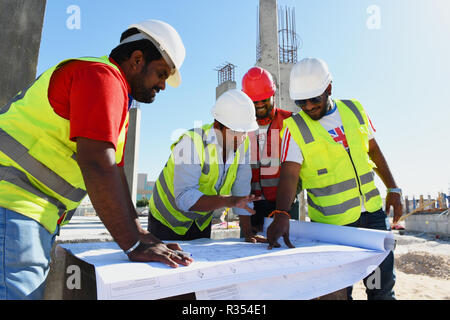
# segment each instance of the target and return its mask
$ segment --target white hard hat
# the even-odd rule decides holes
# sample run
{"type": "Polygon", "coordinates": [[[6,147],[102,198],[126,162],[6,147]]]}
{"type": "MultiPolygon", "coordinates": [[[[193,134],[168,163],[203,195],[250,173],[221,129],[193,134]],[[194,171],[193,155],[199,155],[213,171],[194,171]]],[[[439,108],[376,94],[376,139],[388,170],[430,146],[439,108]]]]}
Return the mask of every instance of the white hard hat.
{"type": "Polygon", "coordinates": [[[142,22],[130,25],[128,28],[137,28],[140,32],[139,34],[130,36],[122,41],[121,44],[144,39],[150,40],[158,49],[165,60],[172,69],[172,74],[168,77],[167,82],[171,87],[178,87],[181,82],[181,77],[179,70],[185,58],[185,48],[179,35],[175,29],[170,25],[162,21],[156,20],[147,20],[142,22]]]}
{"type": "Polygon", "coordinates": [[[319,96],[324,93],[327,88],[332,81],[332,77],[327,65],[323,60],[315,58],[305,58],[293,66],[290,75],[290,83],[289,90],[291,100],[303,100],[313,98],[319,96]]]}
{"type": "Polygon", "coordinates": [[[243,132],[256,131],[259,127],[256,120],[255,109],[253,102],[245,93],[237,89],[231,89],[222,94],[217,100],[211,111],[213,117],[218,121],[230,129],[236,131],[243,132]]]}

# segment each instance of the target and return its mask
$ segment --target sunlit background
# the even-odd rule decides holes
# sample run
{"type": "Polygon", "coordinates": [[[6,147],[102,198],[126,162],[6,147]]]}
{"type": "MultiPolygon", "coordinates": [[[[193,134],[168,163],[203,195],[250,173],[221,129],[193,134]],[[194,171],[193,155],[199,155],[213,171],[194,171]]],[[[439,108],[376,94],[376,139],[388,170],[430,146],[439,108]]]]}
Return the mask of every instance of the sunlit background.
{"type": "MultiPolygon", "coordinates": [[[[409,197],[431,194],[434,198],[438,192],[448,193],[450,182],[449,76],[450,72],[450,0],[323,0],[317,1],[295,0],[279,0],[278,5],[295,8],[297,33],[301,39],[299,60],[305,57],[320,57],[328,63],[333,76],[333,96],[337,98],[355,98],[361,101],[376,128],[376,137],[398,184],[409,197]]],[[[210,109],[215,101],[215,89],[217,85],[217,67],[227,61],[236,65],[236,83],[240,90],[242,76],[256,62],[257,16],[258,0],[193,0],[189,1],[179,0],[152,1],[144,0],[123,1],[99,0],[48,0],[39,57],[38,74],[63,59],[84,56],[98,56],[108,54],[118,43],[121,33],[132,23],[151,18],[168,22],[180,33],[188,53],[181,69],[183,81],[179,88],[168,87],[158,95],[154,103],[149,105],[141,104],[142,113],[138,173],[147,173],[150,180],[155,180],[168,158],[174,133],[194,127],[195,122],[211,123],[210,109]]],[[[384,196],[386,190],[379,179],[377,183],[384,196]]]]}

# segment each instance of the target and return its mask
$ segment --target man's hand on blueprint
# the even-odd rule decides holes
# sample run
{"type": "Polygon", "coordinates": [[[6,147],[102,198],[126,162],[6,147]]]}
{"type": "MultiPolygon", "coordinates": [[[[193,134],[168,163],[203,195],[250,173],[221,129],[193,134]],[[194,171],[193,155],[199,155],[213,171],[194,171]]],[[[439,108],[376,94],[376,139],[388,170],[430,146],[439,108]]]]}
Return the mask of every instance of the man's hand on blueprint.
{"type": "Polygon", "coordinates": [[[270,225],[267,230],[267,239],[269,243],[268,250],[272,249],[273,247],[277,248],[281,246],[278,242],[278,239],[283,236],[285,244],[290,248],[296,247],[290,242],[289,237],[289,216],[282,214],[275,214],[273,222],[270,225]]]}
{"type": "Polygon", "coordinates": [[[190,256],[184,255],[176,251],[182,251],[181,247],[176,243],[171,243],[165,244],[162,242],[153,243],[149,243],[141,242],[139,246],[132,252],[128,256],[131,261],[142,262],[161,262],[171,267],[175,268],[179,266],[179,264],[186,266],[190,265],[194,261],[190,256]]]}

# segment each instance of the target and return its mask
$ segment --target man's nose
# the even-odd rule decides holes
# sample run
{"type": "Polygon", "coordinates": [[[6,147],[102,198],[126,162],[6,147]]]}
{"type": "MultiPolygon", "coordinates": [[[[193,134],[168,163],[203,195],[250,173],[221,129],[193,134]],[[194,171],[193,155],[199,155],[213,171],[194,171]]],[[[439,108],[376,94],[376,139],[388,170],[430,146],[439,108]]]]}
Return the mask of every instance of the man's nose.
{"type": "Polygon", "coordinates": [[[317,105],[313,103],[309,100],[308,99],[304,108],[307,111],[309,111],[317,107],[317,105]]]}
{"type": "Polygon", "coordinates": [[[165,90],[166,84],[166,80],[161,80],[159,84],[158,85],[159,89],[161,90],[165,90]]]}

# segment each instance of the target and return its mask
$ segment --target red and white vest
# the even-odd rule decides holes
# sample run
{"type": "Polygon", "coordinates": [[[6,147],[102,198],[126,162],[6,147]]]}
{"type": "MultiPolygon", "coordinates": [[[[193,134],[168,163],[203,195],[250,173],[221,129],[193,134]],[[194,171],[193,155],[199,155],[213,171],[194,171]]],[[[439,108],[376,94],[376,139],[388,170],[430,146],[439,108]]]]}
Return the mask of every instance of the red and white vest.
{"type": "Polygon", "coordinates": [[[251,161],[252,175],[251,186],[252,194],[259,196],[263,195],[265,199],[272,202],[276,202],[276,193],[280,172],[281,140],[280,134],[283,127],[283,120],[291,116],[291,112],[276,108],[275,108],[275,114],[273,119],[269,126],[266,137],[266,142],[261,153],[260,151],[259,140],[257,135],[257,131],[248,133],[251,143],[251,161]]]}

